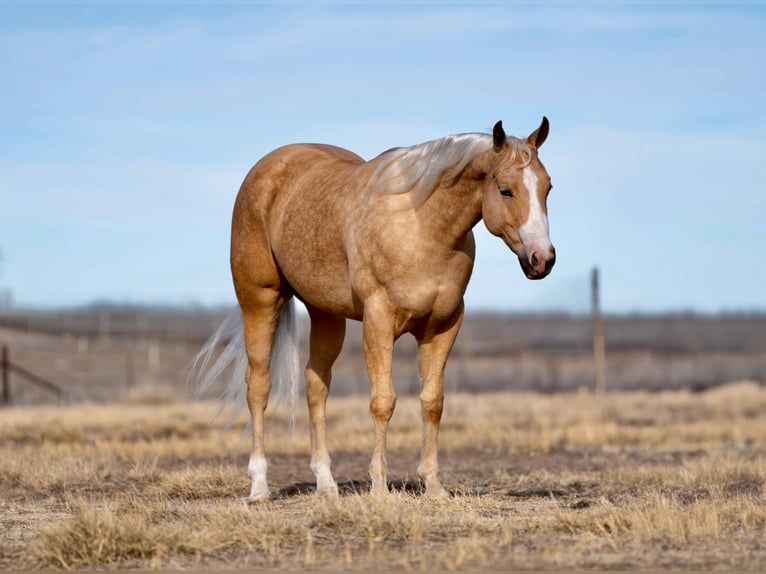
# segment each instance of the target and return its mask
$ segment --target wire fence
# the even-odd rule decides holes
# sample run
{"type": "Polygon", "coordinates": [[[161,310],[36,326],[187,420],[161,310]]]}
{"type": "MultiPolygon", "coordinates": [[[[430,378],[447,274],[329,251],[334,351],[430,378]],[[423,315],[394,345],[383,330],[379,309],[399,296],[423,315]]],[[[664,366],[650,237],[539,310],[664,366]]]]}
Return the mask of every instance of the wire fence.
{"type": "MultiPolygon", "coordinates": [[[[158,387],[173,389],[180,397],[191,397],[195,388],[185,380],[190,360],[233,308],[208,309],[95,306],[63,311],[18,311],[0,314],[0,344],[6,344],[16,366],[59,388],[69,400],[112,400],[141,388],[158,387]]],[[[600,315],[603,338],[603,377],[609,390],[627,389],[706,388],[734,380],[748,379],[766,383],[766,314],[699,315],[684,313],[667,315],[600,315]]],[[[594,388],[597,374],[593,335],[597,330],[593,317],[587,313],[561,313],[537,314],[503,313],[468,313],[446,368],[445,385],[449,391],[477,392],[514,389],[553,392],[594,388]]],[[[360,324],[349,320],[344,348],[333,370],[332,394],[366,394],[369,388],[363,352],[360,324]]],[[[399,394],[419,393],[415,340],[405,336],[396,343],[393,365],[394,383],[399,394]]],[[[27,381],[18,369],[12,369],[13,404],[59,400],[57,394],[27,381]]],[[[304,314],[300,320],[302,360],[308,358],[308,319],[304,314]]],[[[221,391],[223,386],[211,388],[211,397],[221,391]]]]}
{"type": "Polygon", "coordinates": [[[14,374],[20,378],[22,382],[33,385],[44,390],[53,395],[61,402],[64,403],[68,401],[68,395],[61,387],[34,373],[22,366],[11,361],[9,349],[7,345],[3,345],[0,349],[0,404],[6,406],[12,404],[11,383],[11,374],[14,374]]]}

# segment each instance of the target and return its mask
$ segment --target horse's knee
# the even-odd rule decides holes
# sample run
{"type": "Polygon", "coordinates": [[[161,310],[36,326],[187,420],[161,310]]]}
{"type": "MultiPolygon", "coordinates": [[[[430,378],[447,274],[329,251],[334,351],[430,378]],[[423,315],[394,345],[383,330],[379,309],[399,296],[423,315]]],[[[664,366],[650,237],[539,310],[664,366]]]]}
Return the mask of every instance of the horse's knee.
{"type": "Polygon", "coordinates": [[[431,386],[425,386],[420,395],[421,412],[424,420],[428,422],[439,422],[441,418],[443,409],[443,402],[444,396],[443,391],[440,387],[436,388],[431,386]]]}
{"type": "Polygon", "coordinates": [[[383,420],[388,421],[393,414],[396,403],[396,395],[389,395],[377,394],[372,396],[370,403],[370,412],[375,420],[383,420]]]}
{"type": "Polygon", "coordinates": [[[443,410],[443,396],[436,398],[425,398],[421,396],[420,403],[421,401],[421,410],[424,421],[436,423],[440,422],[443,410]]]}

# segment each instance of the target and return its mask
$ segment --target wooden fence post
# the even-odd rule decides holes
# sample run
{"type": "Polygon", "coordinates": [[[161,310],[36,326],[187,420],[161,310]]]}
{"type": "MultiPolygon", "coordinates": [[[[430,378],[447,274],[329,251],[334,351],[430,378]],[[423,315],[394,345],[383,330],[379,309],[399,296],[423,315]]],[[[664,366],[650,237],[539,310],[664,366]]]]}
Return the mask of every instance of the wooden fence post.
{"type": "Polygon", "coordinates": [[[599,296],[599,272],[597,267],[592,269],[592,279],[591,283],[592,291],[593,344],[595,383],[595,392],[602,395],[606,390],[606,373],[605,340],[603,323],[600,311],[599,296]]]}
{"type": "Polygon", "coordinates": [[[2,404],[7,405],[11,405],[10,384],[10,370],[9,351],[7,345],[3,345],[0,355],[0,367],[2,382],[2,404]]]}

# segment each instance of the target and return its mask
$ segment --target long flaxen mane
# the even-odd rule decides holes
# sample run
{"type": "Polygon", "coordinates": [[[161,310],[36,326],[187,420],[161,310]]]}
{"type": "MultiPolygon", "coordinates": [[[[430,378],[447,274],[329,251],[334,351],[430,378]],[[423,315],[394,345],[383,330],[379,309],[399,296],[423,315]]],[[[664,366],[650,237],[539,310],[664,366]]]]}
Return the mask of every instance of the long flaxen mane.
{"type": "MultiPolygon", "coordinates": [[[[369,188],[378,193],[393,194],[410,193],[414,207],[425,202],[435,190],[444,176],[458,175],[472,159],[493,147],[492,135],[479,133],[467,133],[448,136],[409,147],[392,149],[381,154],[380,162],[370,180],[369,188]]],[[[532,154],[527,142],[515,137],[508,137],[509,154],[505,161],[514,162],[518,157],[526,166],[531,160],[532,154]]]]}

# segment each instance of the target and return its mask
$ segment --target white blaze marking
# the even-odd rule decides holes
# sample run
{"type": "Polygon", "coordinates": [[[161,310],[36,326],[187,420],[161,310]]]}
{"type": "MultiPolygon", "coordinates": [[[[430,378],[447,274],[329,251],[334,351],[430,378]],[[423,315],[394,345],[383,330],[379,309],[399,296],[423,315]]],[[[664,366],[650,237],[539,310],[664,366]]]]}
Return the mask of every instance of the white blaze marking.
{"type": "Polygon", "coordinates": [[[549,237],[549,228],[547,216],[544,212],[537,193],[538,179],[532,167],[528,166],[523,169],[522,176],[523,182],[529,193],[529,214],[526,222],[520,226],[519,233],[528,254],[535,250],[541,250],[547,253],[550,249],[551,245],[549,237]]]}

